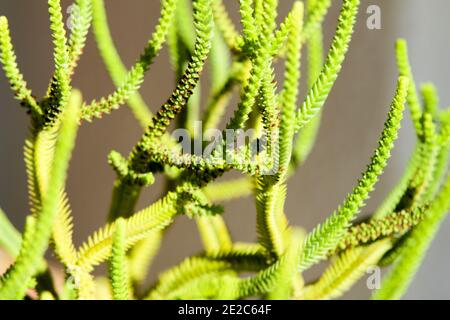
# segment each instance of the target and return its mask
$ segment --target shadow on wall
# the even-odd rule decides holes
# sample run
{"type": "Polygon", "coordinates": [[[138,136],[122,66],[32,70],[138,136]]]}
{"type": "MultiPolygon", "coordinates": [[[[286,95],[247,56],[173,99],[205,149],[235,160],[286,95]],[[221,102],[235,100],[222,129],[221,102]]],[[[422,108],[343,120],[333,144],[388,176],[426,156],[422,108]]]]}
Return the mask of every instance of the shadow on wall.
{"type": "MultiPolygon", "coordinates": [[[[450,52],[448,44],[440,44],[438,39],[445,39],[444,33],[450,26],[444,14],[443,6],[449,7],[448,1],[442,0],[425,3],[419,0],[404,0],[392,1],[374,0],[369,3],[380,6],[382,14],[382,30],[368,30],[365,21],[368,2],[363,1],[357,32],[340,78],[327,104],[318,143],[310,159],[290,183],[286,210],[292,223],[301,225],[309,230],[333,211],[352,188],[371,155],[383,126],[397,77],[394,61],[393,43],[398,36],[407,37],[412,46],[412,56],[418,80],[437,79],[437,86],[444,90],[446,83],[441,77],[450,71],[449,65],[437,64],[450,52]]],[[[68,187],[75,218],[75,239],[78,244],[104,222],[108,209],[114,174],[107,164],[106,157],[110,150],[115,149],[126,155],[142,133],[138,125],[125,106],[118,111],[93,124],[83,124],[71,168],[68,187]]],[[[52,72],[52,52],[45,1],[3,0],[0,4],[0,14],[9,18],[20,65],[30,85],[37,95],[43,95],[52,72]]],[[[23,141],[27,134],[27,118],[12,97],[3,75],[0,80],[1,115],[0,120],[0,151],[2,165],[0,171],[0,204],[13,219],[18,227],[22,227],[27,210],[26,182],[22,154],[23,141]]],[[[132,0],[128,1],[115,0],[106,2],[114,39],[126,64],[130,65],[140,53],[158,19],[159,1],[132,0]]],[[[442,254],[449,233],[443,230],[408,298],[435,298],[450,297],[450,284],[438,286],[432,284],[450,267],[450,258],[442,254]]],[[[169,230],[162,249],[153,268],[152,276],[183,258],[198,251],[200,246],[195,225],[183,217],[169,230]]],[[[82,90],[86,101],[112,92],[113,87],[91,37],[78,70],[74,85],[82,90]]],[[[165,50],[148,73],[142,94],[154,111],[163,103],[173,88],[174,78],[171,72],[167,55],[165,50]]],[[[372,212],[398,178],[412,146],[412,133],[407,119],[391,164],[365,212],[372,212]]],[[[226,205],[226,219],[230,224],[233,235],[237,240],[250,241],[255,239],[255,209],[251,198],[226,205]]],[[[326,43],[332,39],[340,1],[335,4],[326,21],[326,43]]],[[[162,189],[162,185],[154,185],[141,197],[140,206],[144,206],[158,198],[162,189]]],[[[347,298],[367,298],[368,291],[363,284],[347,298]]],[[[293,1],[282,0],[281,16],[285,15],[293,1]]],[[[306,276],[312,279],[317,274],[313,271],[306,276]]],[[[444,101],[450,101],[447,91],[444,101]]]]}

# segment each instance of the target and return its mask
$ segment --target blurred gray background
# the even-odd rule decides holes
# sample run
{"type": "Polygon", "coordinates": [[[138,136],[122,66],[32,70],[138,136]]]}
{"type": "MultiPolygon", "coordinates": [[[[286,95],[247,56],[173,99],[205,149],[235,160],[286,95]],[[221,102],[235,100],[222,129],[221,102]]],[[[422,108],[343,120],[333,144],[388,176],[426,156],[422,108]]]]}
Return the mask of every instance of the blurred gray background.
{"type": "MultiPolygon", "coordinates": [[[[355,184],[376,146],[395,86],[397,74],[394,56],[394,41],[401,36],[409,41],[412,62],[417,82],[433,81],[440,90],[442,105],[450,104],[448,85],[450,70],[450,43],[448,39],[450,2],[446,0],[363,0],[357,29],[345,66],[326,106],[320,136],[311,157],[289,184],[287,211],[291,223],[302,226],[309,230],[333,211],[355,184]],[[380,6],[382,13],[382,30],[370,30],[366,27],[367,7],[373,4],[380,6]]],[[[111,149],[127,154],[142,133],[128,108],[124,107],[100,121],[82,125],[70,171],[68,186],[75,222],[75,240],[78,245],[93,231],[103,224],[107,215],[114,175],[105,158],[111,149]]],[[[46,1],[14,0],[0,0],[0,15],[8,16],[20,67],[34,93],[38,96],[44,95],[52,70],[52,50],[46,1]]],[[[28,120],[11,93],[2,73],[0,81],[0,204],[20,230],[28,211],[25,174],[22,153],[23,142],[27,134],[28,120]]],[[[107,0],[107,7],[114,40],[126,64],[130,66],[138,56],[152,31],[159,14],[159,0],[107,0]]],[[[450,280],[446,272],[450,270],[449,241],[450,222],[447,218],[406,298],[412,299],[450,299],[450,280]]],[[[198,252],[201,246],[194,223],[182,217],[168,232],[162,249],[151,271],[152,278],[167,267],[177,263],[184,257],[198,252]]],[[[73,84],[82,91],[86,100],[105,95],[114,89],[98,54],[94,40],[90,37],[73,84]]],[[[390,165],[363,213],[369,213],[373,211],[400,176],[413,145],[413,132],[407,115],[390,165]]],[[[142,93],[152,110],[157,110],[171,92],[174,82],[165,48],[147,75],[142,93]]],[[[234,239],[242,241],[255,241],[255,210],[252,198],[226,203],[225,217],[231,228],[234,239]]],[[[333,35],[341,1],[334,1],[333,8],[326,20],[326,49],[333,35]]],[[[139,207],[143,207],[160,196],[161,185],[154,185],[142,195],[139,207]]],[[[370,295],[363,280],[346,298],[363,299],[370,295]]],[[[280,0],[281,17],[285,16],[293,0],[280,0]]],[[[227,0],[233,15],[237,17],[236,1],[227,0]]],[[[319,273],[320,267],[306,274],[307,279],[314,279],[319,273]]],[[[63,1],[66,7],[72,1],[63,1]]]]}

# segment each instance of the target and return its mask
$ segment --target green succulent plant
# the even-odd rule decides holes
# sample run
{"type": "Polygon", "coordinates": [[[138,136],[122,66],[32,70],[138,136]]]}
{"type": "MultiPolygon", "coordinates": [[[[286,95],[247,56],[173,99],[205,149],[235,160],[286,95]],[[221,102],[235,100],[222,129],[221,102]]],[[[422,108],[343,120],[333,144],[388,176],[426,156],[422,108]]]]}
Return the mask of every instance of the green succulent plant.
{"type": "Polygon", "coordinates": [[[277,25],[277,0],[240,0],[241,32],[233,23],[222,0],[162,0],[160,19],[142,54],[128,71],[112,40],[103,0],[75,0],[71,12],[72,27],[66,31],[60,0],[47,0],[54,48],[54,73],[45,96],[38,100],[32,93],[19,70],[6,17],[0,17],[0,60],[15,96],[30,115],[30,131],[24,149],[31,212],[22,233],[15,229],[4,213],[0,210],[0,246],[15,259],[0,279],[0,299],[24,299],[32,289],[43,299],[96,299],[105,296],[112,299],[241,299],[255,297],[270,299],[328,299],[341,297],[373,266],[392,266],[373,299],[398,299],[405,293],[439,226],[450,209],[450,181],[448,174],[450,139],[450,111],[440,107],[436,88],[431,84],[424,84],[418,92],[413,78],[405,40],[398,40],[396,49],[399,73],[397,86],[378,145],[361,177],[340,206],[322,223],[309,232],[289,224],[284,208],[287,192],[287,181],[306,160],[315,142],[324,105],[340,73],[353,34],[360,0],[343,0],[334,38],[325,56],[323,45],[322,24],[332,0],[295,1],[289,14],[277,25]],[[67,172],[79,124],[85,121],[98,121],[126,103],[145,132],[126,158],[114,150],[107,159],[117,175],[113,188],[108,222],[77,248],[72,241],[72,214],[65,186],[67,172]],[[182,214],[196,221],[205,250],[162,273],[153,285],[142,291],[142,285],[167,228],[182,214]],[[416,147],[402,177],[374,214],[362,223],[355,220],[386,167],[400,128],[405,106],[409,109],[416,133],[416,147]],[[82,53],[91,24],[102,57],[116,88],[110,95],[84,103],[80,92],[73,88],[71,81],[82,53]],[[139,93],[145,75],[166,42],[177,82],[172,94],[156,113],[152,114],[139,93]],[[233,242],[218,203],[252,195],[255,199],[258,240],[254,243],[233,242]],[[186,152],[168,130],[173,121],[203,147],[209,146],[211,136],[197,132],[194,123],[200,119],[205,129],[214,129],[226,122],[225,128],[217,132],[253,130],[250,140],[231,148],[223,139],[216,142],[208,157],[186,152]],[[165,196],[137,213],[135,206],[142,191],[164,177],[169,182],[165,196]],[[65,285],[61,288],[54,287],[45,254],[50,247],[65,269],[65,285]],[[210,91],[205,112],[200,112],[200,77],[207,62],[210,66],[210,91]],[[329,261],[329,266],[317,281],[306,283],[301,274],[322,261],[329,261]],[[307,53],[307,94],[299,103],[302,54],[304,47],[307,53]],[[235,88],[240,90],[239,101],[230,120],[223,120],[235,88]],[[285,68],[282,86],[275,81],[274,69],[276,61],[284,61],[285,68]],[[109,281],[93,274],[94,268],[108,261],[109,281]],[[223,182],[215,181],[229,171],[239,171],[243,177],[223,182]],[[263,141],[265,148],[253,149],[263,141]]]}

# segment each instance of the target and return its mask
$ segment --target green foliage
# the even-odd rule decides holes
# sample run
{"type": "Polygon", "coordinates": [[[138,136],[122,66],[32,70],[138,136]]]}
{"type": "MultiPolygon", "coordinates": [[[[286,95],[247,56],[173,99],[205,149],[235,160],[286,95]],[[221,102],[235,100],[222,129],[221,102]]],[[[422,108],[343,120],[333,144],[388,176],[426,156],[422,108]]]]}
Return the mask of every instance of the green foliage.
{"type": "Polygon", "coordinates": [[[233,23],[230,18],[226,9],[222,1],[223,0],[213,0],[212,4],[214,19],[215,23],[220,31],[223,37],[225,42],[230,49],[234,51],[239,51],[240,44],[240,40],[239,35],[233,23]]]}
{"type": "MultiPolygon", "coordinates": [[[[285,250],[286,234],[285,236],[286,220],[283,210],[286,193],[286,187],[285,183],[288,169],[290,162],[292,153],[294,133],[294,123],[300,77],[301,37],[303,14],[303,6],[301,2],[296,2],[291,12],[292,19],[292,23],[289,27],[289,31],[287,43],[287,53],[285,78],[280,100],[281,110],[281,118],[279,126],[279,132],[276,136],[279,142],[277,146],[277,150],[272,150],[273,155],[277,157],[278,171],[274,176],[264,177],[258,177],[256,198],[258,215],[257,222],[260,243],[265,247],[267,251],[276,256],[281,255],[285,250]]],[[[262,89],[262,97],[267,96],[266,101],[274,101],[273,96],[273,91],[268,78],[261,83],[262,89]]],[[[270,120],[270,115],[265,116],[263,112],[263,121],[277,125],[277,121],[270,120]]],[[[263,104],[262,108],[268,108],[276,103],[272,102],[263,104]]],[[[269,128],[266,128],[269,139],[272,134],[269,128]]]]}
{"type": "Polygon", "coordinates": [[[337,298],[341,296],[347,291],[368,271],[370,267],[376,266],[381,257],[390,249],[392,245],[389,239],[376,242],[366,247],[360,246],[347,250],[333,260],[330,266],[326,269],[321,277],[317,282],[305,287],[301,292],[297,298],[309,300],[321,300],[337,298]]]}
{"type": "MultiPolygon", "coordinates": [[[[291,162],[291,169],[293,170],[305,162],[311,152],[316,140],[320,126],[321,118],[321,113],[319,113],[313,120],[302,129],[300,131],[294,143],[294,147],[291,162]]],[[[308,87],[312,88],[320,75],[323,65],[324,56],[322,28],[319,25],[306,42],[307,47],[308,61],[308,87]]],[[[313,9],[319,4],[317,0],[309,0],[307,3],[307,19],[315,14],[316,10],[313,9]]],[[[328,1],[323,1],[320,3],[325,3],[328,1]]]]}
{"type": "MultiPolygon", "coordinates": [[[[102,0],[92,1],[93,17],[93,29],[98,48],[107,69],[114,83],[117,87],[121,86],[123,81],[127,78],[127,71],[115,46],[109,29],[105,8],[102,0]]],[[[151,119],[151,113],[139,93],[130,94],[128,100],[128,104],[143,128],[147,127],[150,117],[151,119]]]]}
{"type": "Polygon", "coordinates": [[[299,92],[300,74],[301,45],[303,22],[303,7],[300,2],[296,2],[292,10],[292,16],[293,22],[289,29],[289,33],[287,42],[286,67],[284,85],[282,91],[280,102],[282,110],[281,115],[279,146],[280,150],[279,161],[279,169],[282,173],[286,174],[291,161],[293,145],[295,124],[294,122],[299,92]]]}
{"type": "Polygon", "coordinates": [[[173,120],[178,113],[182,111],[199,80],[200,74],[203,69],[204,63],[209,53],[211,44],[212,24],[212,12],[210,4],[211,0],[199,0],[194,3],[194,23],[196,27],[197,35],[194,52],[184,73],[168,101],[162,106],[160,110],[152,119],[143,137],[131,155],[131,162],[137,166],[143,166],[142,162],[144,157],[146,156],[145,152],[152,143],[152,139],[161,137],[169,125],[171,120],[173,120]]]}
{"type": "Polygon", "coordinates": [[[60,0],[48,0],[48,9],[50,17],[50,27],[52,34],[54,50],[53,51],[55,70],[54,76],[48,98],[51,102],[46,105],[44,111],[44,117],[43,121],[44,125],[48,126],[52,125],[62,111],[68,100],[71,91],[70,86],[71,79],[70,74],[70,67],[71,63],[70,58],[70,53],[68,45],[68,40],[65,29],[62,10],[60,0]]]}
{"type": "Polygon", "coordinates": [[[328,10],[331,5],[331,0],[308,0],[308,16],[305,25],[303,36],[306,39],[310,39],[310,37],[314,37],[317,30],[321,28],[321,25],[328,10]]]}
{"type": "Polygon", "coordinates": [[[114,300],[128,300],[130,297],[130,284],[128,272],[128,268],[126,254],[126,225],[122,217],[116,221],[115,228],[113,235],[110,266],[110,276],[114,300]]]}
{"type": "Polygon", "coordinates": [[[70,11],[71,13],[70,23],[71,25],[71,31],[68,43],[71,65],[72,72],[73,72],[79,60],[84,48],[91,23],[92,19],[92,0],[77,0],[74,4],[70,11]]]}
{"type": "Polygon", "coordinates": [[[158,231],[151,234],[144,239],[138,242],[132,249],[128,257],[129,269],[130,275],[130,279],[134,284],[138,285],[145,281],[150,267],[153,260],[158,252],[160,246],[162,241],[163,235],[162,231],[158,231]]]}
{"type": "Polygon", "coordinates": [[[409,211],[402,211],[397,213],[393,213],[381,219],[375,219],[370,221],[355,225],[349,228],[346,235],[342,239],[337,247],[338,251],[343,251],[355,247],[367,244],[383,238],[395,237],[399,237],[403,235],[419,224],[424,219],[425,213],[429,208],[416,208],[409,211]]]}
{"type": "Polygon", "coordinates": [[[15,299],[22,298],[25,294],[26,286],[37,270],[36,269],[47,247],[51,236],[52,226],[58,215],[59,194],[63,188],[65,183],[71,152],[74,146],[77,129],[77,125],[79,118],[79,109],[81,102],[81,98],[80,94],[75,92],[67,106],[67,110],[62,115],[57,141],[56,140],[55,153],[50,172],[49,185],[48,189],[42,199],[42,207],[32,226],[28,226],[23,238],[19,254],[16,261],[8,273],[0,289],[0,298],[5,299],[15,299]]]}
{"type": "Polygon", "coordinates": [[[369,165],[351,194],[349,194],[344,202],[335,213],[322,224],[315,228],[307,238],[305,242],[305,248],[300,263],[302,270],[305,270],[315,263],[326,257],[327,253],[338,245],[352,221],[357,215],[360,209],[364,204],[386,166],[398,132],[402,118],[403,110],[409,84],[409,79],[400,76],[398,83],[397,90],[391,106],[388,119],[385,124],[385,128],[376,150],[369,165]]]}
{"type": "Polygon", "coordinates": [[[257,31],[255,25],[252,21],[253,10],[251,5],[251,1],[243,0],[241,3],[241,21],[243,25],[246,42],[246,47],[255,49],[245,49],[253,51],[250,58],[252,67],[251,66],[250,75],[246,82],[245,86],[242,90],[240,102],[232,118],[229,122],[227,128],[232,129],[242,129],[247,121],[250,113],[256,101],[256,97],[259,91],[263,77],[264,72],[270,69],[271,59],[271,45],[273,36],[275,15],[277,4],[275,0],[269,0],[265,6],[264,17],[264,22],[261,31],[257,37],[257,31]]]}
{"type": "Polygon", "coordinates": [[[410,234],[403,244],[404,248],[394,265],[392,269],[383,281],[381,289],[375,292],[373,299],[399,299],[406,291],[419,267],[421,262],[424,258],[426,251],[430,245],[438,229],[444,218],[450,209],[450,179],[448,178],[439,194],[431,205],[423,222],[418,225],[410,234]]]}
{"type": "Polygon", "coordinates": [[[408,91],[408,96],[407,100],[415,128],[419,136],[421,135],[421,126],[420,121],[422,112],[422,108],[420,104],[415,82],[413,78],[412,72],[409,60],[408,53],[407,44],[405,40],[399,39],[396,44],[396,53],[397,63],[400,75],[410,78],[410,87],[408,91]]]}
{"type": "MultiPolygon", "coordinates": [[[[129,97],[136,93],[142,84],[144,76],[155,58],[161,49],[166,37],[176,9],[177,0],[170,0],[164,1],[160,20],[152,36],[140,58],[125,76],[123,65],[117,55],[112,43],[107,39],[110,38],[104,18],[102,20],[102,12],[97,10],[102,10],[102,0],[93,0],[94,6],[97,12],[94,18],[100,26],[97,27],[97,34],[101,33],[97,38],[104,38],[104,43],[101,43],[103,55],[108,57],[105,60],[110,67],[108,68],[113,75],[114,82],[122,82],[118,87],[116,91],[107,97],[92,102],[87,106],[84,107],[82,116],[84,119],[91,120],[95,117],[100,118],[104,113],[108,113],[127,101],[129,97]]],[[[137,110],[135,103],[134,112],[138,115],[138,119],[142,122],[140,109],[137,110]]]]}
{"type": "MultiPolygon", "coordinates": [[[[176,209],[177,194],[170,192],[166,197],[147,208],[133,215],[129,218],[125,220],[126,227],[125,246],[128,248],[138,241],[142,239],[147,235],[153,232],[161,229],[169,225],[173,218],[177,213],[176,209]]],[[[95,232],[80,248],[78,252],[78,259],[77,264],[83,268],[88,269],[95,265],[99,264],[110,257],[111,253],[113,235],[116,223],[115,222],[95,232]]]]}
{"type": "Polygon", "coordinates": [[[12,43],[7,18],[1,15],[0,20],[0,61],[2,64],[4,72],[16,97],[22,104],[33,112],[33,117],[38,117],[43,113],[32,94],[31,90],[27,88],[27,84],[24,80],[23,76],[18,68],[16,57],[12,43]]]}
{"type": "Polygon", "coordinates": [[[339,74],[349,46],[353,32],[353,28],[355,23],[359,4],[359,0],[345,0],[340,15],[337,30],[325,63],[321,73],[315,83],[310,90],[304,102],[298,111],[297,120],[297,130],[299,130],[313,119],[321,110],[339,74]]]}
{"type": "Polygon", "coordinates": [[[19,254],[20,247],[22,240],[20,232],[13,226],[4,212],[0,208],[0,247],[4,249],[9,255],[15,257],[19,254]]]}
{"type": "Polygon", "coordinates": [[[355,284],[371,266],[393,265],[375,299],[399,299],[411,282],[440,224],[450,209],[450,181],[448,177],[450,146],[450,111],[441,109],[437,90],[430,82],[416,90],[405,40],[398,40],[396,48],[399,76],[396,92],[377,148],[356,186],[334,213],[308,233],[289,224],[285,210],[289,179],[306,160],[316,141],[323,108],[342,68],[355,26],[359,0],[344,0],[330,49],[324,53],[322,23],[332,0],[295,1],[289,13],[277,24],[278,0],[239,0],[242,32],[234,25],[223,0],[162,0],[159,22],[139,58],[128,71],[114,44],[103,0],[74,0],[70,16],[70,32],[66,32],[60,0],[48,0],[50,26],[54,49],[54,72],[46,95],[40,99],[33,96],[19,69],[6,17],[0,17],[0,61],[14,94],[31,115],[30,133],[24,147],[30,210],[23,234],[16,230],[4,213],[0,210],[0,245],[15,261],[0,279],[0,299],[23,299],[32,287],[41,300],[68,299],[240,299],[258,297],[270,299],[338,299],[355,284]],[[68,166],[78,127],[82,122],[101,118],[127,103],[145,132],[126,158],[113,150],[107,159],[117,176],[113,189],[108,223],[97,230],[78,248],[73,243],[73,217],[65,184],[68,166]],[[373,215],[363,222],[353,222],[369,197],[387,164],[399,130],[405,102],[409,107],[416,132],[416,147],[401,178],[373,215]],[[152,263],[157,255],[166,230],[181,215],[196,221],[204,250],[162,273],[151,287],[143,288],[152,263]],[[86,103],[72,86],[72,78],[85,46],[91,23],[99,51],[116,89],[108,96],[86,103]],[[139,93],[147,72],[166,41],[176,81],[175,89],[155,115],[151,112],[139,93]],[[231,235],[219,203],[250,195],[256,199],[257,243],[238,243],[231,235]],[[160,199],[138,212],[135,207],[143,190],[164,177],[167,187],[160,199]],[[66,281],[61,291],[53,287],[45,255],[49,247],[64,267],[66,281]],[[194,151],[187,151],[168,131],[174,122],[178,129],[185,128],[193,141],[194,151]],[[329,260],[329,266],[316,282],[305,283],[301,274],[323,260],[329,260]],[[300,98],[302,53],[304,45],[307,50],[307,95],[300,98]],[[207,62],[210,70],[206,105],[204,109],[200,79],[207,62]],[[215,135],[253,129],[247,139],[232,138],[233,145],[215,135]],[[105,262],[109,264],[109,278],[94,275],[95,267],[105,262]],[[237,88],[240,92],[231,120],[224,120],[237,88]],[[279,81],[275,71],[278,60],[284,62],[284,73],[279,81]],[[238,172],[241,176],[231,179],[217,180],[229,172],[238,172]],[[196,132],[193,122],[203,119],[203,132],[196,132]],[[199,155],[198,145],[211,156],[199,155]]]}

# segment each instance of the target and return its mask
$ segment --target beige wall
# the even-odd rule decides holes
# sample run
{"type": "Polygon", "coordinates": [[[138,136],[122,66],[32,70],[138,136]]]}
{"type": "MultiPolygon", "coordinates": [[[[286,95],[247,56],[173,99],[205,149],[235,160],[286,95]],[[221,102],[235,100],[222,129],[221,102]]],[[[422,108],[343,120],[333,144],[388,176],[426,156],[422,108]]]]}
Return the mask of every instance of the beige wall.
{"type": "MultiPolygon", "coordinates": [[[[360,173],[366,166],[382,129],[396,80],[393,44],[398,36],[409,38],[412,46],[412,57],[419,81],[435,80],[442,92],[443,102],[449,102],[448,84],[450,43],[447,39],[450,23],[445,14],[449,8],[448,0],[421,1],[417,0],[374,0],[364,1],[356,34],[341,76],[327,104],[318,143],[310,159],[290,183],[287,204],[287,213],[292,223],[302,225],[309,230],[333,211],[354,185],[360,173]],[[369,4],[379,4],[382,10],[382,30],[370,31],[365,27],[365,10],[369,4]]],[[[123,108],[112,115],[92,124],[83,124],[72,164],[68,186],[75,219],[75,236],[77,244],[104,222],[106,216],[114,176],[106,161],[107,155],[112,148],[127,154],[141,134],[138,125],[127,109],[123,108]]],[[[30,85],[39,96],[43,94],[52,71],[50,38],[48,28],[46,1],[14,0],[0,0],[0,14],[8,16],[21,67],[30,85]]],[[[27,132],[27,119],[13,98],[2,75],[0,81],[0,204],[20,228],[23,224],[24,216],[27,212],[26,190],[22,156],[22,145],[27,132]]],[[[159,13],[159,0],[108,0],[108,11],[115,40],[125,62],[130,65],[139,54],[155,24],[159,13]]],[[[447,244],[450,226],[447,222],[434,245],[408,297],[413,298],[450,298],[450,284],[445,272],[450,266],[447,244]]],[[[152,272],[152,278],[158,272],[200,249],[200,243],[193,222],[183,218],[169,230],[162,250],[152,272]]],[[[90,38],[74,82],[75,86],[82,90],[87,100],[109,93],[113,88],[110,80],[98,55],[94,41],[90,38]]],[[[411,127],[407,119],[391,163],[364,213],[371,213],[398,178],[413,144],[411,127]]],[[[152,110],[156,110],[169,94],[174,85],[165,49],[149,73],[142,91],[152,110]]],[[[229,222],[235,239],[250,241],[255,239],[255,210],[251,198],[227,204],[225,218],[229,222]]],[[[335,7],[327,18],[326,39],[328,44],[333,33],[340,1],[336,1],[335,7]]],[[[160,196],[161,187],[157,185],[146,191],[141,198],[140,208],[160,196]]],[[[354,298],[368,297],[362,284],[359,289],[347,297],[354,298]]],[[[283,16],[291,5],[292,0],[281,0],[283,16]]],[[[311,280],[319,273],[315,270],[306,274],[311,280]]]]}

